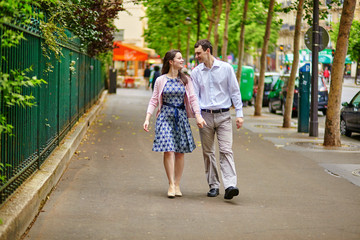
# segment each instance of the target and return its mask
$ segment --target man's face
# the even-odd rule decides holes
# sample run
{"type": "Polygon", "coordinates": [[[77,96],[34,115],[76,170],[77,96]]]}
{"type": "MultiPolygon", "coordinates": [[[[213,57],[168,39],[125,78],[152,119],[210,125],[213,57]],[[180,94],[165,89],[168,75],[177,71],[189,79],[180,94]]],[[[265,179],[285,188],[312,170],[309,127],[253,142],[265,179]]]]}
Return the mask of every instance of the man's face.
{"type": "Polygon", "coordinates": [[[209,49],[208,49],[205,51],[203,50],[201,45],[196,48],[195,49],[195,58],[201,63],[203,63],[206,59],[207,61],[208,55],[209,49]]]}

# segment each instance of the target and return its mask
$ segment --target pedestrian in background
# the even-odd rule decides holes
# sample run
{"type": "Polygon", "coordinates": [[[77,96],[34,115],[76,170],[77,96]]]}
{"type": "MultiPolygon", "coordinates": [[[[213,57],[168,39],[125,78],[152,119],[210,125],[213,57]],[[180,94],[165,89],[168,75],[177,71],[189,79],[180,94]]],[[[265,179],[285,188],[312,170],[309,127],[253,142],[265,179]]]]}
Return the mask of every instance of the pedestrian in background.
{"type": "Polygon", "coordinates": [[[151,72],[150,67],[147,63],[145,70],[144,71],[145,86],[147,91],[149,88],[150,84],[149,80],[151,72]]]}
{"type": "Polygon", "coordinates": [[[164,152],[163,158],[165,170],[169,181],[168,196],[170,198],[177,196],[182,196],[180,188],[180,182],[184,167],[184,153],[192,152],[196,147],[194,142],[188,118],[195,116],[198,126],[202,127],[205,123],[200,113],[197,98],[194,92],[191,80],[180,71],[184,66],[184,61],[179,50],[171,50],[166,53],[163,62],[162,75],[156,79],[153,94],[148,105],[146,117],[143,126],[144,130],[148,132],[150,119],[156,107],[159,106],[157,113],[157,117],[155,127],[155,137],[152,150],[158,152],[164,152]]]}
{"type": "Polygon", "coordinates": [[[160,72],[160,67],[156,65],[154,68],[154,73],[152,74],[151,83],[152,91],[154,91],[155,81],[156,83],[157,78],[161,75],[160,72]]]}
{"type": "Polygon", "coordinates": [[[328,67],[325,67],[325,69],[323,73],[323,75],[327,83],[329,83],[330,71],[329,73],[328,67]]]}
{"type": "Polygon", "coordinates": [[[212,44],[207,40],[199,40],[195,45],[195,57],[200,63],[191,73],[191,77],[193,81],[195,93],[197,94],[202,116],[207,123],[204,127],[200,129],[200,135],[204,159],[206,176],[210,189],[206,196],[211,197],[216,197],[219,193],[220,184],[215,153],[215,146],[214,137],[217,136],[220,154],[220,165],[225,192],[224,199],[231,199],[239,194],[237,186],[237,178],[232,148],[233,137],[232,134],[232,120],[229,108],[234,104],[236,112],[236,125],[238,129],[243,126],[243,120],[242,101],[239,86],[233,69],[231,65],[225,62],[217,60],[212,54],[212,44]]]}

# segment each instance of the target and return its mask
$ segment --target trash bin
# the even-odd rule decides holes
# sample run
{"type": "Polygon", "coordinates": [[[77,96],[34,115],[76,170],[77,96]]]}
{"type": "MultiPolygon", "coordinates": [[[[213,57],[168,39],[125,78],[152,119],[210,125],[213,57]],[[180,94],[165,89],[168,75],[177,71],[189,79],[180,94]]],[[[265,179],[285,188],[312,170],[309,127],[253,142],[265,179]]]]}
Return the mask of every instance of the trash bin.
{"type": "Polygon", "coordinates": [[[117,77],[117,70],[115,69],[110,69],[109,72],[109,88],[108,92],[111,93],[116,93],[117,77]]]}
{"type": "Polygon", "coordinates": [[[240,85],[240,89],[242,100],[245,105],[247,105],[247,103],[251,102],[253,96],[254,76],[254,70],[252,67],[246,66],[242,66],[241,78],[240,85]]]}

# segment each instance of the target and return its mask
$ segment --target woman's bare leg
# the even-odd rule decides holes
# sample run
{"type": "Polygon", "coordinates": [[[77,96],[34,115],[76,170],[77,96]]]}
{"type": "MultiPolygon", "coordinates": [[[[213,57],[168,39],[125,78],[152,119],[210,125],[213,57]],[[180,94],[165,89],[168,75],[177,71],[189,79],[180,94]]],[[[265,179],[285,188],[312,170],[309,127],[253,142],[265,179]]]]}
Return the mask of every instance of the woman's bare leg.
{"type": "Polygon", "coordinates": [[[175,157],[174,152],[164,152],[164,165],[165,169],[168,179],[169,182],[168,197],[174,197],[175,195],[175,175],[174,177],[175,169],[175,157]]]}
{"type": "Polygon", "coordinates": [[[174,180],[175,186],[175,192],[176,196],[182,196],[182,194],[180,190],[180,183],[183,172],[184,166],[184,153],[175,153],[175,176],[174,180]]]}

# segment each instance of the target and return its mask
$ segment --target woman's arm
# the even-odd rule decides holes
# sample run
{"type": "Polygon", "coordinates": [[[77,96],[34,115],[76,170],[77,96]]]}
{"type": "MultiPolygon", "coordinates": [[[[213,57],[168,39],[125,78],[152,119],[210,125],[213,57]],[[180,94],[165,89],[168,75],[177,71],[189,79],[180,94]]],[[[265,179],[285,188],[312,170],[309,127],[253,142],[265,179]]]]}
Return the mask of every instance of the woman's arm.
{"type": "Polygon", "coordinates": [[[197,96],[195,93],[192,82],[191,78],[188,78],[188,83],[187,85],[189,93],[189,101],[191,105],[191,107],[195,114],[195,117],[197,122],[197,126],[201,128],[206,124],[205,120],[202,118],[198,101],[197,96]]]}
{"type": "Polygon", "coordinates": [[[149,123],[151,116],[151,114],[149,113],[147,113],[144,124],[143,125],[144,130],[147,132],[149,132],[149,128],[147,127],[149,127],[149,123]]]}
{"type": "Polygon", "coordinates": [[[151,98],[148,105],[146,117],[143,126],[144,129],[147,133],[149,130],[149,122],[152,115],[156,107],[158,106],[159,102],[159,81],[155,82],[154,90],[151,98]]]}
{"type": "Polygon", "coordinates": [[[197,96],[195,93],[191,78],[188,78],[187,89],[188,87],[188,96],[191,107],[195,115],[198,114],[200,114],[200,109],[198,101],[197,96]]]}
{"type": "Polygon", "coordinates": [[[156,107],[158,106],[159,102],[159,87],[160,83],[159,82],[161,81],[156,81],[155,84],[153,93],[148,105],[147,112],[148,113],[150,113],[152,115],[156,107]]]}

